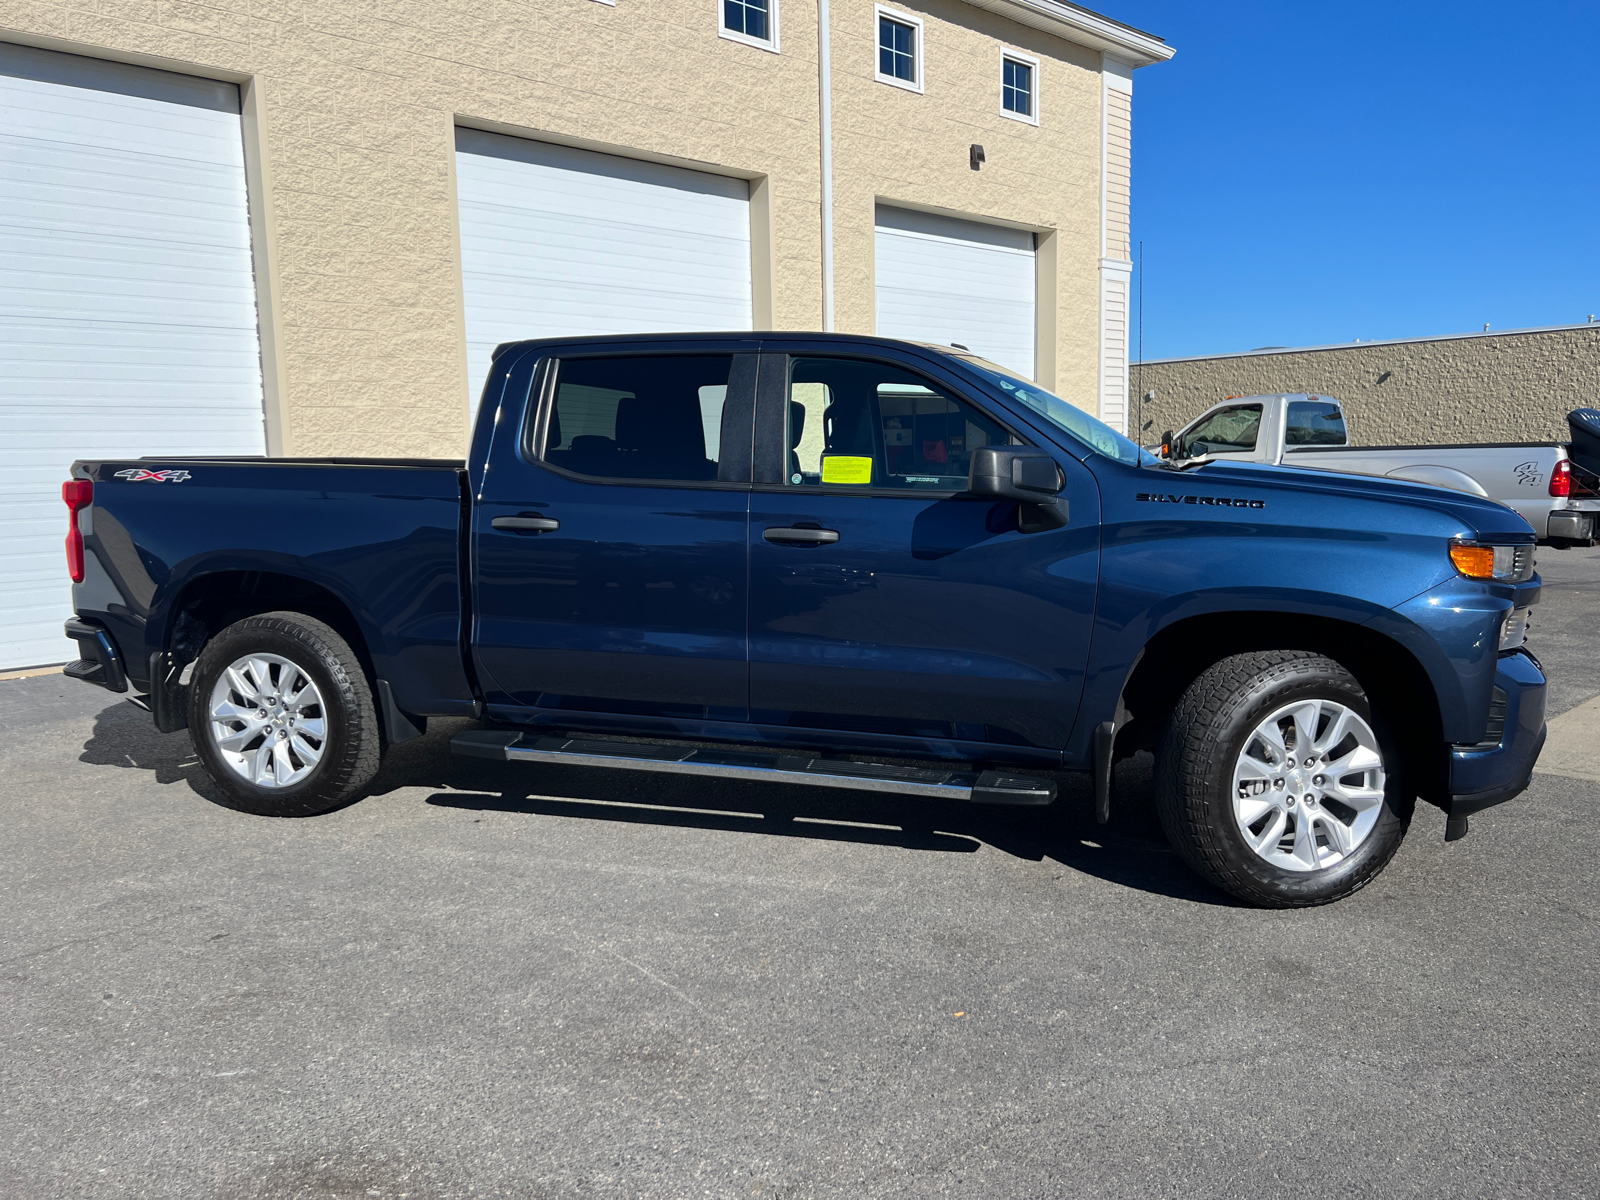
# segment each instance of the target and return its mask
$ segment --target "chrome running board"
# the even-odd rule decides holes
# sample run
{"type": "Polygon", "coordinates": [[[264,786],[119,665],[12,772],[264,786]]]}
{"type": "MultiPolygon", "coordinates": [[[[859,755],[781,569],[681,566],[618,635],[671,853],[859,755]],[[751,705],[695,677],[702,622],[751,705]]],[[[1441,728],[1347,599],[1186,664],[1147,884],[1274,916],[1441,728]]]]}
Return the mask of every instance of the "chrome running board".
{"type": "Polygon", "coordinates": [[[468,730],[455,735],[451,743],[452,753],[501,761],[562,764],[849,789],[988,804],[1047,805],[1056,798],[1056,785],[1052,780],[982,771],[954,771],[939,767],[911,767],[731,748],[708,749],[651,743],[535,735],[501,730],[468,730]]]}

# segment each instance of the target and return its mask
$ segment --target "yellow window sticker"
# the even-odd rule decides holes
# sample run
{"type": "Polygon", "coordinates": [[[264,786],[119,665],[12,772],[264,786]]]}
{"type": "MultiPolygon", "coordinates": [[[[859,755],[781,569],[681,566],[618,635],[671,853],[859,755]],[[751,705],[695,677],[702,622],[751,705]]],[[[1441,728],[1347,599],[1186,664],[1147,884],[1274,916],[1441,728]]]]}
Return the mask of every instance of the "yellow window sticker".
{"type": "Polygon", "coordinates": [[[872,459],[868,457],[840,456],[827,456],[822,459],[821,481],[825,484],[870,485],[872,481],[872,459]]]}

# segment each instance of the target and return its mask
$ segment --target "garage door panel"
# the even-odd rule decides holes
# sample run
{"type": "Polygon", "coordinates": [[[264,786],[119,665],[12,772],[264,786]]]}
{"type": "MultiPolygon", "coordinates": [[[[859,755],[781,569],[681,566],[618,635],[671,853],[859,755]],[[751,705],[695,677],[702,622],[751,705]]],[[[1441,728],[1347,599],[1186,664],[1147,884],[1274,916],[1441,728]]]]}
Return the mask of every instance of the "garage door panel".
{"type": "Polygon", "coordinates": [[[955,342],[1031,378],[1035,371],[1036,263],[1033,235],[1024,231],[906,210],[878,207],[875,242],[877,331],[880,335],[945,344],[955,342]]]}
{"type": "Polygon", "coordinates": [[[471,389],[477,395],[495,344],[524,338],[683,330],[706,331],[750,329],[752,324],[748,187],[745,182],[674,167],[463,129],[457,131],[457,176],[471,389]]]}
{"type": "MultiPolygon", "coordinates": [[[[487,280],[499,280],[508,285],[521,280],[581,282],[590,287],[639,292],[639,283],[628,281],[630,272],[649,277],[649,294],[671,293],[722,304],[741,312],[750,308],[742,293],[749,288],[749,242],[721,245],[715,237],[662,235],[619,244],[616,230],[597,230],[591,238],[574,232],[563,243],[546,248],[535,261],[504,264],[503,270],[487,266],[477,274],[487,280]],[[695,275],[688,279],[674,272],[689,259],[696,263],[695,275]],[[704,296],[708,284],[717,294],[704,296]]],[[[508,227],[499,238],[481,233],[463,241],[463,252],[492,256],[498,248],[520,240],[520,230],[508,227]]]]}
{"type": "Polygon", "coordinates": [[[0,669],[63,660],[74,650],[60,631],[71,605],[62,544],[67,519],[58,492],[73,459],[144,454],[260,454],[265,449],[258,333],[237,88],[227,84],[0,44],[0,478],[0,551],[9,567],[0,587],[0,669]]]}

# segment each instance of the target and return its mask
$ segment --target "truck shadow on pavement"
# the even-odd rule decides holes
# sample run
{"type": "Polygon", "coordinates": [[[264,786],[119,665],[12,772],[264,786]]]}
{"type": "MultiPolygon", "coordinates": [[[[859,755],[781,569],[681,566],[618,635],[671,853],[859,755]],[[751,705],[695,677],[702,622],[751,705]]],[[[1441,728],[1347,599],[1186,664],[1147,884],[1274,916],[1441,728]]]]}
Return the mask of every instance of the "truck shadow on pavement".
{"type": "Polygon", "coordinates": [[[122,699],[96,714],[93,731],[77,761],[87,764],[149,770],[157,783],[164,785],[187,782],[194,791],[206,799],[215,802],[219,796],[198,759],[187,731],[163,735],[154,729],[149,713],[122,699]]]}
{"type": "MultiPolygon", "coordinates": [[[[424,802],[437,808],[742,833],[758,836],[888,846],[944,854],[971,854],[986,845],[1026,861],[1056,864],[1133,889],[1199,903],[1232,906],[1237,902],[1194,876],[1170,849],[1156,817],[1149,755],[1141,755],[1118,765],[1112,822],[1104,827],[1094,821],[1087,775],[1059,774],[1059,799],[1045,809],[983,806],[807,786],[760,784],[592,768],[514,765],[453,756],[448,739],[469,721],[438,721],[426,737],[391,748],[363,803],[394,803],[412,788],[433,789],[424,802]]],[[[148,713],[120,701],[99,712],[79,762],[149,771],[159,785],[186,784],[198,796],[215,804],[219,796],[195,754],[187,730],[162,736],[151,727],[148,713]]]]}

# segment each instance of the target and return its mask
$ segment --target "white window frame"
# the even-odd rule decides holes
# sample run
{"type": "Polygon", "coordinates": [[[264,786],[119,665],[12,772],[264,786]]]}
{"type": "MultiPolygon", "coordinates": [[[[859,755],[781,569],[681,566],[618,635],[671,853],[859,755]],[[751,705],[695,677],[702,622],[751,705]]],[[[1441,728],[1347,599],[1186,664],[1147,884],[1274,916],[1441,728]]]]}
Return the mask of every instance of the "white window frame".
{"type": "Polygon", "coordinates": [[[1002,116],[1036,126],[1040,124],[1039,116],[1041,105],[1041,78],[1040,59],[1030,54],[1010,49],[1001,48],[1001,67],[1000,112],[1002,116]],[[1006,108],[1004,104],[1004,78],[1005,64],[1008,60],[1030,68],[1032,114],[1026,115],[1020,114],[1006,108]]]}
{"type": "Polygon", "coordinates": [[[872,49],[875,80],[879,82],[920,94],[924,93],[924,82],[926,71],[924,55],[924,24],[922,18],[877,3],[874,10],[872,49]],[[898,23],[912,27],[914,31],[913,61],[915,78],[912,82],[880,72],[879,65],[881,20],[886,17],[898,23]]]}
{"type": "Polygon", "coordinates": [[[768,20],[771,37],[766,40],[758,39],[742,33],[728,29],[724,23],[724,13],[722,0],[713,0],[718,31],[721,38],[775,53],[779,52],[779,0],[769,0],[768,20]]]}

